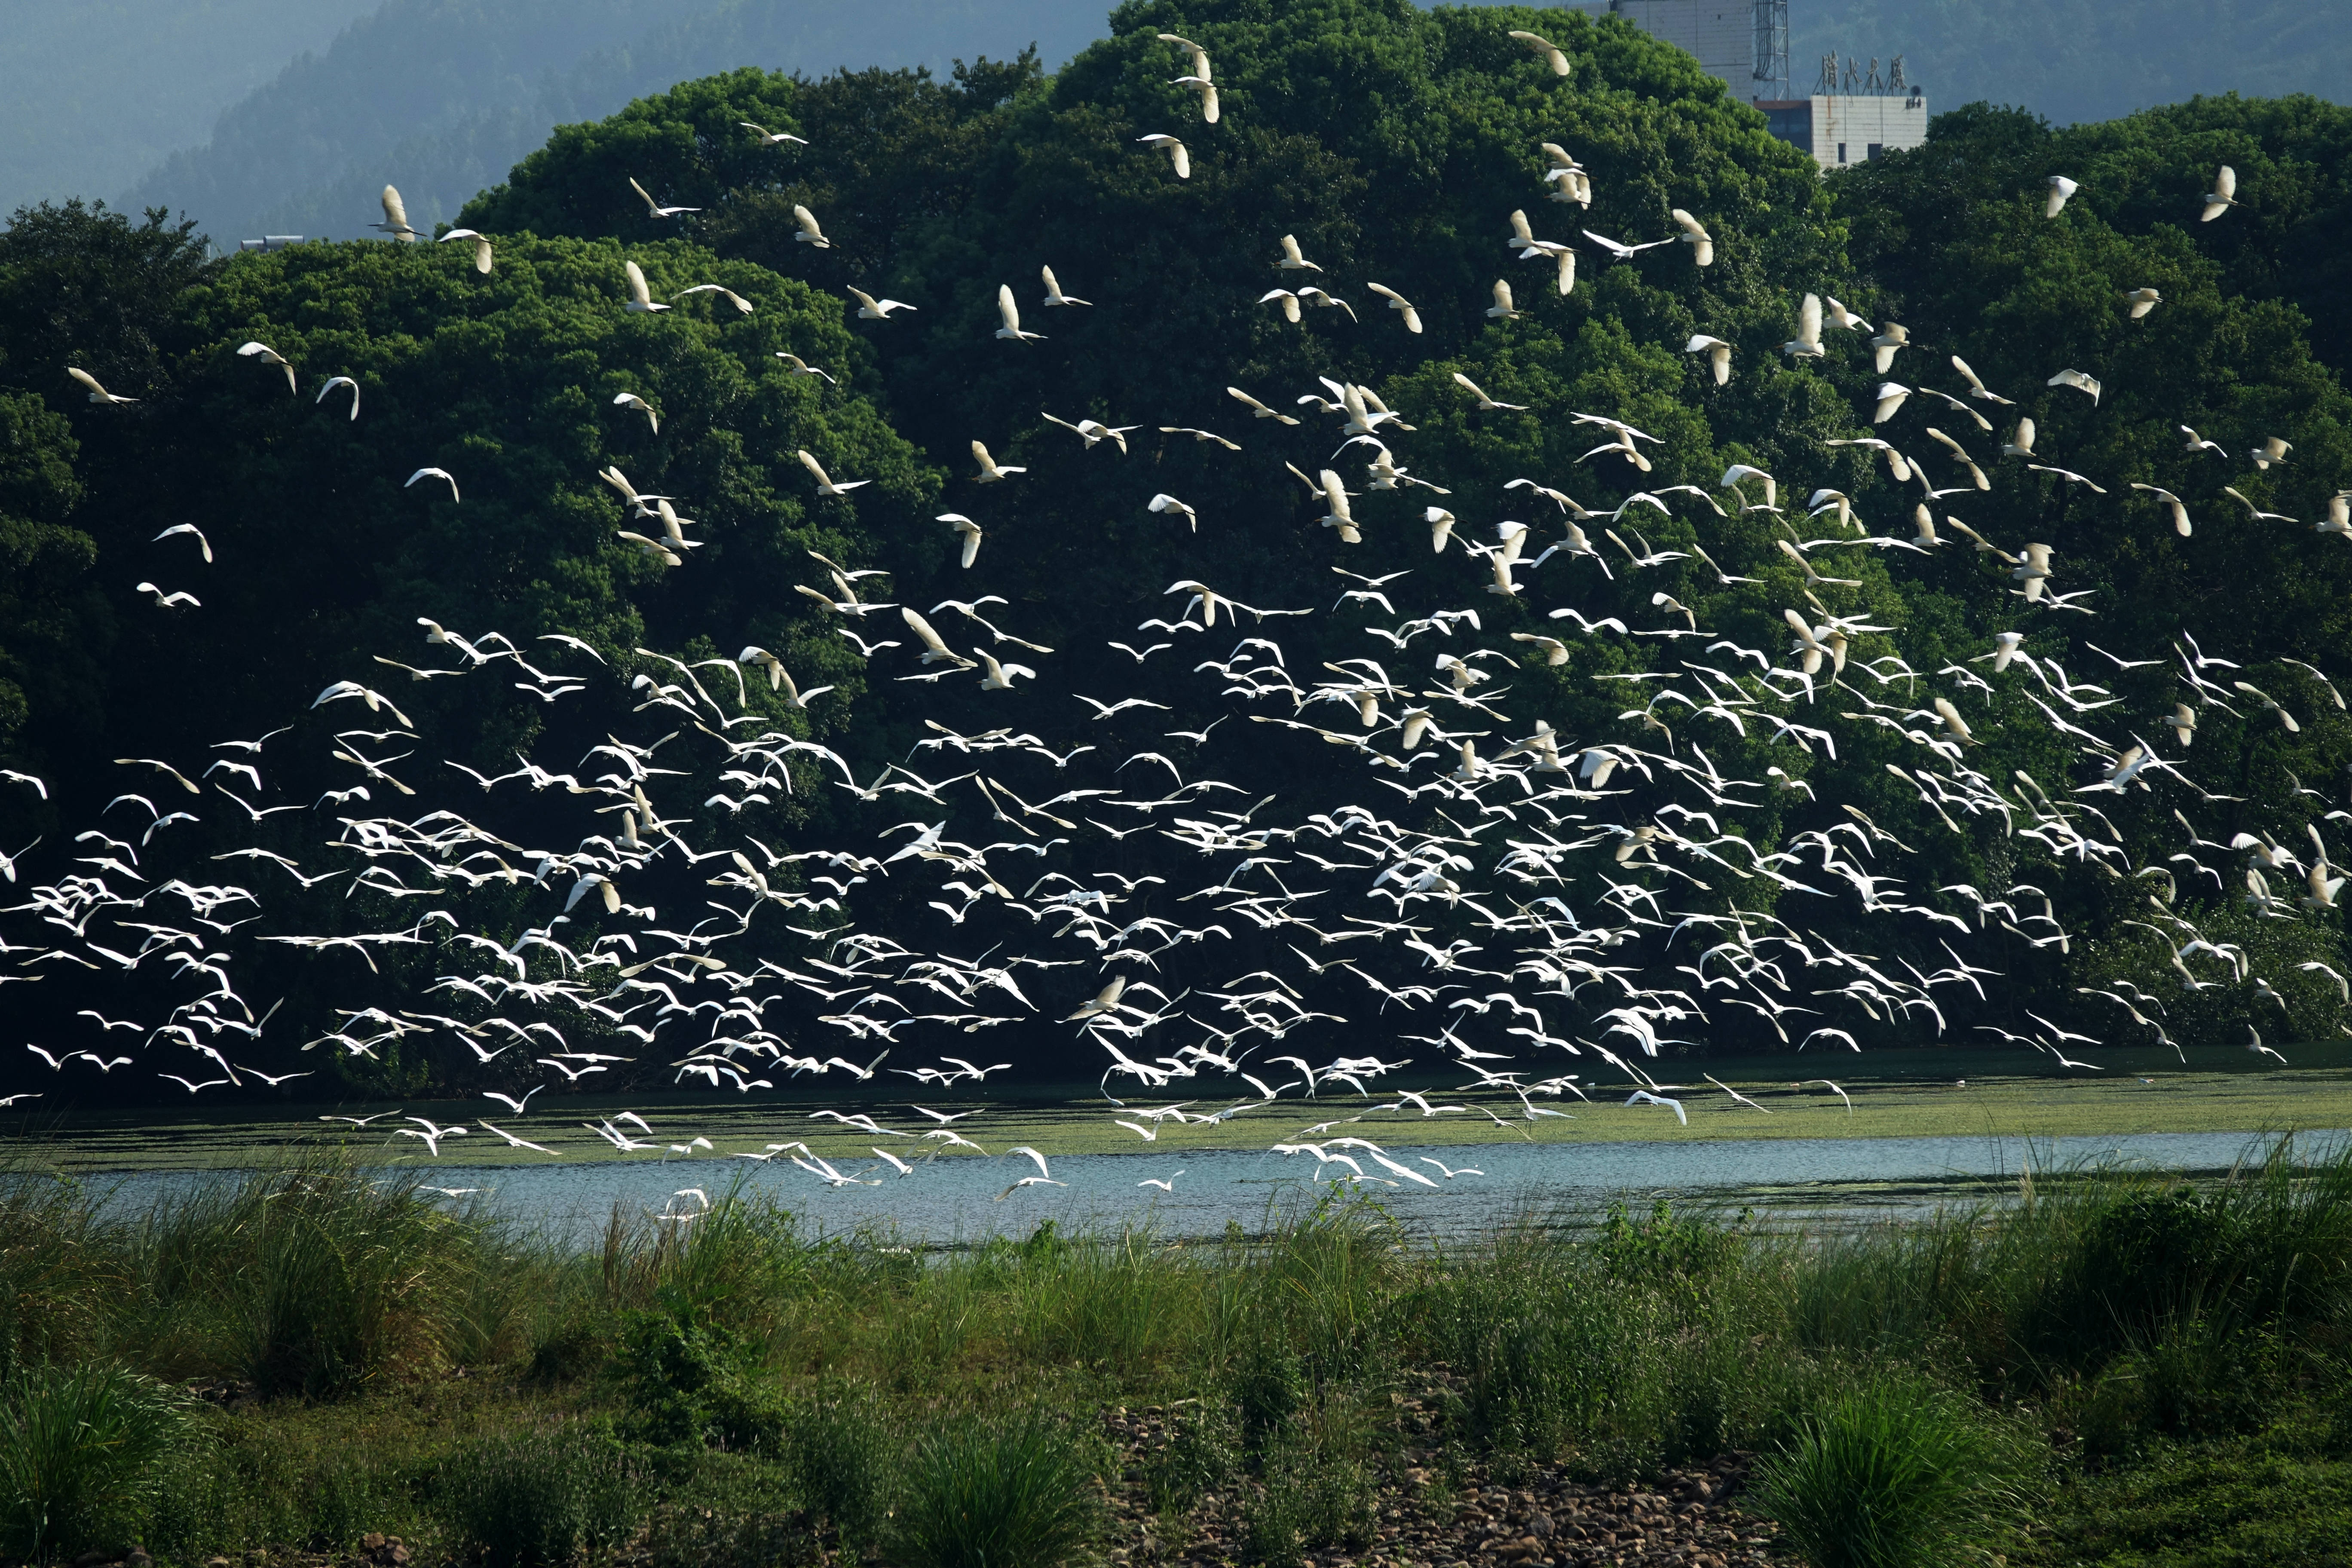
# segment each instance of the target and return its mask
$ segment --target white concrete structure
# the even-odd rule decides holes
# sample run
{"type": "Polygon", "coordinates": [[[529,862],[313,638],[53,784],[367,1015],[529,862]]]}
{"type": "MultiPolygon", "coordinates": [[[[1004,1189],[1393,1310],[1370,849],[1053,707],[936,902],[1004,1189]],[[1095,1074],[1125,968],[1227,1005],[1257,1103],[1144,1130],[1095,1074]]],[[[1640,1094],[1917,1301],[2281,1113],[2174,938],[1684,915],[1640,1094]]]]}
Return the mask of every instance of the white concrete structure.
{"type": "Polygon", "coordinates": [[[1755,106],[1766,113],[1773,135],[1811,151],[1823,171],[1868,161],[1885,153],[1916,147],[1926,140],[1928,113],[1923,94],[1905,95],[1816,94],[1804,100],[1757,100],[1755,106]]]}
{"type": "Polygon", "coordinates": [[[1693,54],[1708,72],[1726,81],[1738,99],[1748,100],[1760,89],[1755,75],[1755,0],[1580,0],[1570,7],[1597,16],[1613,15],[1693,54]]]}
{"type": "MultiPolygon", "coordinates": [[[[1727,83],[1733,96],[1765,111],[1773,135],[1811,152],[1823,171],[1867,161],[1884,153],[1916,147],[1926,140],[1927,113],[1924,94],[1915,88],[1888,91],[1818,91],[1806,98],[1789,96],[1785,0],[1578,0],[1572,7],[1596,16],[1614,16],[1694,55],[1707,72],[1727,83]]],[[[1853,61],[1845,62],[1842,77],[1833,57],[1824,63],[1824,86],[1859,86],[1864,79],[1853,61]]],[[[1878,60],[1869,61],[1868,88],[1877,87],[1878,60]]]]}

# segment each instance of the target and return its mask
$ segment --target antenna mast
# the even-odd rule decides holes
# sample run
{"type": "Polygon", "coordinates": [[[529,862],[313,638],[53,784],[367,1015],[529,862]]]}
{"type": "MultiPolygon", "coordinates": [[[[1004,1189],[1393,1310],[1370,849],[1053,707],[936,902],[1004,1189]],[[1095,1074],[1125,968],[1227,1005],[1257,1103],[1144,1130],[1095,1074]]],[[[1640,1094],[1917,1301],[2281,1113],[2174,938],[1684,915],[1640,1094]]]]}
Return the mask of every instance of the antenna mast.
{"type": "Polygon", "coordinates": [[[1789,56],[1789,0],[1753,0],[1754,38],[1752,79],[1760,85],[1757,96],[1786,100],[1790,96],[1791,81],[1789,56]]]}

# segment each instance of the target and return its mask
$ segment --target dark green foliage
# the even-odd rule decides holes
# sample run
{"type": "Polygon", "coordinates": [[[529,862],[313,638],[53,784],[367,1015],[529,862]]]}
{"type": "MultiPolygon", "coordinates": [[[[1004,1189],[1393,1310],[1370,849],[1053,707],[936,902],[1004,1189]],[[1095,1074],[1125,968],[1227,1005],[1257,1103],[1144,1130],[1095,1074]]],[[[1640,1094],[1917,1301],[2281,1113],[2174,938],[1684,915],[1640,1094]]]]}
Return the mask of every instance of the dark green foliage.
{"type": "Polygon", "coordinates": [[[2352,1451],[2347,1448],[2340,1387],[2317,1400],[2274,1408],[2261,1430],[2246,1436],[2189,1444],[2160,1443],[2129,1466],[2086,1474],[2065,1489],[2047,1537],[2014,1563],[2158,1565],[2162,1568],[2264,1568],[2285,1563],[2330,1563],[2352,1559],[2352,1451]]]}
{"type": "Polygon", "coordinates": [[[635,1521],[640,1484],[623,1450],[609,1436],[589,1427],[552,1426],[482,1442],[449,1455],[434,1487],[437,1509],[462,1547],[478,1554],[488,1568],[555,1568],[619,1542],[635,1521]]]}
{"type": "Polygon", "coordinates": [[[821,1387],[791,1406],[783,1433],[785,1469],[803,1509],[827,1522],[843,1541],[863,1542],[876,1540],[885,1519],[901,1443],[886,1410],[864,1389],[834,1394],[821,1387]]]}
{"type": "Polygon", "coordinates": [[[772,1449],[782,1434],[786,1413],[774,1393],[757,1377],[752,1359],[736,1335],[724,1328],[683,1321],[672,1312],[656,1309],[633,1312],[624,1321],[615,1365],[632,1407],[625,1433],[634,1440],[659,1445],[706,1444],[730,1449],[772,1449]]]}
{"type": "MultiPolygon", "coordinates": [[[[1617,20],[1518,8],[1213,0],[1123,5],[1105,38],[1049,79],[1034,58],[804,79],[744,67],[563,129],[463,215],[499,246],[487,279],[454,246],[324,245],[208,263],[184,230],[77,206],[26,212],[0,241],[0,391],[39,483],[0,489],[0,552],[29,564],[0,637],[0,762],[37,763],[62,799],[114,795],[113,755],[190,755],[297,718],[268,771],[285,805],[354,781],[316,746],[342,721],[303,706],[330,679],[397,679],[424,616],[585,663],[541,637],[577,635],[622,672],[676,678],[637,647],[708,659],[755,643],[836,695],[795,711],[752,681],[744,702],[777,731],[830,744],[860,780],[908,755],[919,721],[1060,733],[1064,693],[904,684],[861,660],[798,588],[824,579],[809,550],[854,568],[887,564],[891,603],[1001,595],[1025,636],[1068,651],[1129,638],[1171,580],[1246,583],[1252,602],[1318,613],[1282,626],[1293,665],[1363,652],[1364,611],[1328,605],[1335,565],[1370,575],[1429,566],[1409,492],[1367,494],[1365,545],[1335,547],[1283,468],[1332,462],[1323,431],[1246,418],[1228,384],[1282,399],[1322,374],[1374,387],[1416,430],[1406,458],[1456,492],[1465,534],[1505,519],[1504,481],[1533,476],[1606,509],[1638,487],[1715,483],[1735,459],[1843,489],[1880,531],[1912,500],[1858,449],[1819,445],[1853,432],[1877,378],[1856,353],[1795,366],[1779,353],[1797,295],[1822,289],[1913,331],[1897,374],[1936,386],[1954,349],[2042,423],[2045,446],[2109,487],[2100,498],[2002,462],[1972,515],[2002,540],[2043,539],[2102,618],[2063,628],[2141,653],[2222,618],[2242,673],[2304,715],[2293,735],[2264,712],[2203,714],[2195,758],[2227,782],[2200,831],[2297,833],[2352,761],[2352,724],[2288,658],[2323,664],[2352,630],[2352,556],[2220,496],[2231,467],[2180,449],[2181,422],[2241,452],[2268,434],[2296,443],[2293,465],[2244,481],[2263,505],[2314,519],[2347,446],[2341,261],[2351,116],[2314,100],[2209,100],[2067,132],[1981,107],[1942,117],[1927,147],[1826,181],[1690,61],[1617,20]],[[1565,297],[1498,243],[1515,207],[1541,233],[1660,234],[1679,205],[1716,230],[1718,261],[1591,265],[1565,297]],[[691,499],[700,546],[667,570],[614,537],[629,521],[597,473],[691,499]],[[1293,233],[1366,320],[1315,310],[1297,327],[1258,302],[1281,234],[1293,233]],[[1653,474],[1589,464],[1568,409],[1605,410],[1660,437],[1653,474]],[[1043,263],[1093,306],[1031,313],[1046,340],[1012,347],[988,335],[1000,282],[1025,299],[1043,263]],[[625,258],[663,296],[717,280],[757,300],[749,317],[698,296],[655,318],[618,310],[625,258]],[[1199,126],[1161,29],[1210,47],[1231,113],[1199,126]],[[1570,144],[1593,173],[1591,211],[1543,202],[1541,142],[1570,144]],[[1038,410],[1141,424],[1125,459],[1041,425],[1038,410]],[[969,575],[931,516],[943,505],[980,516],[990,543],[969,575]],[[2194,200],[2219,161],[2239,167],[2246,207],[2200,226],[2194,200]],[[162,515],[202,521],[225,563],[205,573],[152,525],[162,515]],[[876,482],[846,500],[812,498],[798,448],[876,482]],[[2198,520],[2190,540],[2166,531],[2129,480],[2179,489],[2198,520]],[[1719,389],[1677,345],[1700,330],[1733,342],[1735,374],[1719,389]],[[1572,73],[1551,78],[1502,35],[1521,24],[1560,43],[1572,73]],[[127,590],[140,579],[203,588],[204,613],[161,612],[127,590]],[[972,439],[1033,471],[1019,486],[972,487],[972,439]],[[91,409],[59,378],[79,362],[140,404],[91,409]],[[255,337],[303,367],[300,398],[234,350],[255,337]],[[887,323],[844,319],[850,284],[919,306],[887,323]],[[364,417],[307,401],[327,370],[362,381],[364,417]],[[2041,181],[2063,164],[2085,188],[2058,220],[2040,216],[2041,181]],[[1192,180],[1134,137],[1191,124],[1192,180]],[[1363,287],[1377,279],[1416,300],[1428,330],[1412,336],[1363,287]],[[2101,372],[2102,403],[2042,383],[2061,360],[2101,372]],[[699,211],[687,226],[648,219],[629,178],[699,211]],[[461,476],[462,505],[399,481],[428,461],[461,476]],[[1457,369],[1531,413],[1475,413],[1451,379],[1457,369]],[[1156,489],[1200,509],[1199,535],[1140,510],[1156,489]],[[1159,433],[1163,423],[1247,435],[1237,454],[1159,433]],[[1482,315],[1496,275],[1517,283],[1520,320],[1482,315]],[[2167,303],[2133,323],[2116,295],[2145,282],[2167,303]],[[831,248],[796,243],[795,204],[821,215],[831,248]],[[660,405],[661,434],[609,399],[623,390],[660,405]],[[764,147],[740,121],[807,136],[807,148],[764,147]],[[838,385],[785,374],[780,350],[828,368],[838,385]]],[[[1997,992],[1939,994],[1947,1040],[2040,1016],[2106,1038],[2117,1015],[2082,986],[2174,986],[2170,952],[2139,921],[2151,893],[2243,948],[2287,1010],[2210,962],[2168,1027],[2192,1045],[2328,1031],[2339,999],[2313,963],[2345,967],[2339,921],[2225,910],[2239,889],[2158,878],[2180,833],[2162,794],[2096,797],[2113,828],[2105,868],[2023,835],[2038,799],[2077,805],[2079,751],[2034,708],[2022,675],[1985,697],[1976,766],[2017,792],[2012,816],[1952,823],[1890,769],[1919,762],[1912,742],[1857,722],[1829,758],[1747,729],[1706,741],[1727,776],[1802,775],[1817,799],[1774,794],[1738,828],[1759,850],[1839,826],[1850,803],[1916,851],[1917,887],[2042,889],[2071,945],[1999,943],[1997,992]]],[[[1695,556],[1612,581],[1583,563],[1558,597],[1644,626],[1661,590],[1745,647],[1777,642],[1801,585],[1769,514],[1661,518],[1643,536],[1695,556]]],[[[1862,584],[1838,608],[1896,629],[1853,650],[1935,671],[2022,623],[2005,575],[1953,550],[1841,563],[1862,584]]],[[[399,687],[425,743],[490,777],[523,751],[576,756],[622,722],[606,697],[520,704],[493,681],[399,687]]],[[[1528,652],[1509,679],[1561,733],[1600,742],[1639,734],[1606,675],[1639,673],[1658,646],[1592,637],[1556,668],[1528,652]]],[[[436,942],[368,975],[253,946],[238,973],[284,990],[289,1032],[331,1027],[330,1004],[394,1003],[456,956],[436,942]]],[[[798,757],[792,788],[687,837],[842,842],[899,820],[798,757]]],[[[444,1040],[337,1057],[292,1092],[506,1088],[508,1076],[444,1040]]],[[[1316,736],[1253,734],[1252,777],[1299,818],[1361,794],[1316,736]]],[[[1804,900],[1806,929],[1932,974],[1950,962],[1926,921],[1891,928],[1845,899],[1804,900]]],[[[216,807],[162,842],[164,856],[308,848],[302,830],[216,807]]],[[[272,916],[321,935],[381,927],[395,900],[276,888],[272,916]]],[[[913,880],[873,878],[843,899],[860,926],[933,937],[947,930],[913,880]]],[[[1031,1315],[1034,1331],[1149,1343],[1154,1309],[1097,1292],[1078,1316],[1031,1315]]],[[[503,879],[457,898],[465,928],[512,939],[534,915],[503,879]]],[[[1131,670],[1130,693],[1205,723],[1189,666],[1171,657],[1131,670]]],[[[1068,852],[1150,874],[1168,852],[1078,822],[1068,852]]],[[[526,842],[550,807],[511,790],[479,804],[486,828],[526,842]]],[[[2169,665],[2101,676],[2131,713],[2169,707],[2169,665]]],[[[0,791],[0,843],[23,843],[53,821],[23,788],[0,791]]],[[[1773,912],[1774,889],[1712,870],[1699,904],[1773,912]]],[[[1713,1016],[1706,1048],[1780,1043],[1759,1017],[1713,1016]]],[[[985,947],[1028,924],[986,902],[956,934],[985,947]]],[[[1553,629],[1529,604],[1482,605],[1491,634],[1553,629]]],[[[1305,1005],[1346,1016],[1349,981],[1301,978],[1305,1005]]],[[[648,903],[707,896],[665,865],[646,877],[648,903]]],[[[1341,1300],[1317,1370],[1345,1365],[1355,1322],[1341,1300]]],[[[1069,1066],[1066,1036],[1022,1040],[1040,1072],[1069,1066]]],[[[1663,784],[1637,780],[1624,812],[1654,812],[1663,784]]],[[[1976,921],[1953,892],[1919,893],[1939,914],[1976,921]]],[[[1606,859],[1598,849],[1562,859],[1571,883],[1606,859]]],[[[2045,615],[2028,651],[2066,654],[2045,615]]],[[[1864,1041],[1917,1043],[1914,1019],[1864,1041]]],[[[1188,742],[1171,765],[1217,764],[1188,742]]]]}
{"type": "Polygon", "coordinates": [[[909,1460],[893,1530],[893,1555],[915,1568],[1053,1568],[1070,1561],[1091,1541],[1099,1525],[1100,1505],[1087,1441],[1056,1415],[1035,1407],[955,1417],[919,1439],[909,1460]]]}
{"type": "Polygon", "coordinates": [[[1832,1394],[1796,1420],[1795,1434],[1759,1467],[1755,1498],[1817,1568],[1935,1568],[1970,1552],[2006,1544],[2019,1522],[2035,1466],[2027,1437],[2006,1430],[1981,1410],[1916,1375],[1879,1373],[1832,1394]]]}
{"type": "Polygon", "coordinates": [[[134,1542],[164,1486],[168,1461],[190,1436],[181,1401],[168,1386],[116,1364],[96,1361],[27,1368],[0,1382],[0,1552],[38,1563],[72,1557],[87,1549],[118,1552],[134,1542]]]}
{"type": "Polygon", "coordinates": [[[1646,1221],[1633,1221],[1622,1201],[1612,1205],[1594,1245],[1612,1277],[1630,1281],[1695,1289],[1710,1275],[1736,1259],[1741,1239],[1739,1229],[1675,1216],[1669,1202],[1658,1199],[1646,1221]]]}

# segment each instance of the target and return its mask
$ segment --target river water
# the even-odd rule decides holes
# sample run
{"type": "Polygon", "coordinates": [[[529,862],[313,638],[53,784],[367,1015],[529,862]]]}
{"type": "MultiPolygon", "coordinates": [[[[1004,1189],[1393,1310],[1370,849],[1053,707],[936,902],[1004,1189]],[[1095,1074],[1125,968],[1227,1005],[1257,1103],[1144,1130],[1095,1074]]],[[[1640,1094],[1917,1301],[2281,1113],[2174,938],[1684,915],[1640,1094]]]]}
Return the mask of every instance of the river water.
{"type": "MultiPolygon", "coordinates": [[[[1029,1234],[1048,1219],[1065,1234],[1143,1228],[1163,1240],[1222,1235],[1231,1223],[1254,1232],[1275,1208],[1321,1191],[1311,1154],[1193,1150],[1180,1155],[1072,1155],[1051,1161],[1053,1184],[1005,1189],[1036,1169],[1025,1156],[943,1158],[918,1165],[904,1178],[879,1162],[837,1161],[860,1184],[833,1187],[782,1160],[609,1161],[479,1167],[437,1162],[424,1178],[457,1202],[483,1204],[510,1219],[577,1243],[599,1232],[615,1205],[657,1212],[698,1209],[692,1188],[716,1199],[737,1180],[790,1207],[811,1234],[869,1233],[911,1246],[956,1246],[1029,1234]],[[1139,1184],[1147,1178],[1172,1178],[1172,1193],[1139,1184]]],[[[1773,1225],[1852,1226],[1985,1193],[1985,1180],[2104,1163],[2182,1172],[2217,1172],[2262,1154],[2267,1140],[2236,1131],[2060,1138],[2026,1143],[1981,1136],[1450,1146],[1383,1142],[1382,1152],[1435,1182],[1434,1188],[1399,1180],[1364,1151],[1350,1150],[1365,1173],[1397,1184],[1363,1186],[1403,1221],[1430,1235],[1461,1239],[1523,1220],[1593,1215],[1615,1201],[1758,1207],[1773,1225]],[[1433,1160],[1460,1173],[1449,1178],[1426,1162],[1433,1160]]],[[[113,1204],[136,1205],[236,1173],[142,1172],[110,1179],[113,1204]]],[[[2342,1146],[2346,1132],[2304,1132],[2295,1148],[2306,1159],[2342,1146]]]]}

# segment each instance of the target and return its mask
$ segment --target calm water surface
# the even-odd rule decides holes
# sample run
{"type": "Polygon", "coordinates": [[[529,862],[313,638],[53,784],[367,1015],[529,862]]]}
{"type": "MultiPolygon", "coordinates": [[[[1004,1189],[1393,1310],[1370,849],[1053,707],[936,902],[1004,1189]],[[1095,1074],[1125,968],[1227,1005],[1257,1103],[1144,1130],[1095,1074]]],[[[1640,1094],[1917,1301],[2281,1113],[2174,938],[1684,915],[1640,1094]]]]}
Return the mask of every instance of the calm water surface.
{"type": "MultiPolygon", "coordinates": [[[[1052,1176],[1066,1186],[1033,1186],[997,1195],[1035,1166],[1024,1156],[937,1159],[902,1178],[879,1162],[836,1161],[839,1170],[876,1184],[830,1188],[791,1164],[711,1159],[469,1167],[449,1160],[428,1166],[426,1180],[519,1220],[578,1240],[595,1233],[616,1204],[656,1211],[697,1207],[679,1189],[699,1188],[715,1198],[738,1178],[791,1207],[813,1232],[887,1232],[908,1245],[950,1246],[1026,1235],[1050,1218],[1065,1232],[1143,1226],[1165,1239],[1218,1235],[1232,1222],[1255,1230],[1270,1207],[1316,1190],[1313,1156],[1244,1151],[1188,1152],[1183,1156],[1077,1155],[1052,1160],[1052,1176]],[[1177,1172],[1172,1194],[1137,1184],[1177,1172]]],[[[2015,1177],[2028,1160],[2037,1171],[2101,1162],[2179,1171],[2221,1171],[2262,1151],[2264,1140],[2234,1131],[2068,1138],[2034,1142],[1969,1137],[1457,1146],[1384,1142],[1383,1152],[1438,1184],[1366,1186],[1404,1220],[1439,1236],[1465,1237],[1545,1212],[1592,1212],[1613,1200],[1754,1205],[1786,1223],[1853,1223],[1932,1206],[1969,1179],[2015,1177]],[[1446,1178],[1423,1159],[1481,1173],[1446,1178]]],[[[230,1173],[142,1172],[116,1178],[115,1203],[134,1205],[230,1173]]],[[[2343,1131],[2301,1135],[2296,1147],[2306,1157],[2342,1145],[2343,1131]]],[[[1394,1178],[1362,1152],[1352,1150],[1367,1174],[1394,1178]]]]}

